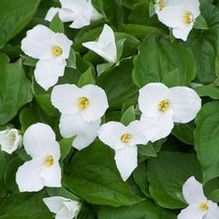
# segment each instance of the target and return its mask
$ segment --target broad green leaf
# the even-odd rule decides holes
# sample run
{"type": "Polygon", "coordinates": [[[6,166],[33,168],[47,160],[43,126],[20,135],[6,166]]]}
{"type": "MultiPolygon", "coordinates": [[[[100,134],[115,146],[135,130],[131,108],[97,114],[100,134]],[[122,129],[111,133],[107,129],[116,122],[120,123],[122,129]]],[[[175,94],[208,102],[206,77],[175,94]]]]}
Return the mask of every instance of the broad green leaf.
{"type": "Polygon", "coordinates": [[[133,78],[135,83],[138,87],[141,87],[148,83],[153,82],[162,82],[169,86],[183,85],[187,85],[194,79],[195,75],[195,67],[193,57],[190,51],[189,51],[182,45],[177,42],[172,43],[168,40],[163,39],[159,37],[152,36],[148,38],[146,42],[142,44],[137,55],[134,60],[133,78]]]}
{"type": "Polygon", "coordinates": [[[134,106],[130,106],[123,114],[121,119],[121,123],[122,123],[127,126],[130,122],[134,121],[136,117],[135,116],[135,110],[134,106]]]}
{"type": "Polygon", "coordinates": [[[72,147],[73,138],[68,138],[70,139],[63,139],[60,141],[59,141],[61,153],[61,160],[63,161],[71,151],[72,147]]]}
{"type": "Polygon", "coordinates": [[[21,61],[18,61],[18,62],[11,64],[4,65],[0,65],[0,103],[1,106],[0,111],[0,123],[1,125],[6,123],[11,120],[24,105],[32,100],[31,85],[29,81],[26,77],[24,71],[22,67],[21,61]]]}
{"type": "Polygon", "coordinates": [[[132,205],[140,201],[141,199],[131,192],[127,184],[123,182],[115,165],[114,155],[111,149],[104,145],[99,142],[94,142],[91,146],[77,153],[71,161],[68,166],[65,166],[65,172],[63,178],[63,183],[65,187],[73,193],[77,195],[88,202],[93,204],[104,205],[108,205],[116,207],[130,205],[132,205]]]}
{"type": "Polygon", "coordinates": [[[207,97],[206,96],[216,100],[219,99],[219,87],[212,84],[208,85],[199,86],[195,88],[194,87],[195,91],[199,94],[199,96],[203,97],[207,97]]]}
{"type": "Polygon", "coordinates": [[[182,187],[185,181],[191,176],[195,176],[199,181],[201,177],[201,171],[200,166],[196,158],[193,154],[176,152],[160,152],[158,158],[150,158],[148,162],[148,172],[149,190],[152,197],[160,206],[166,208],[171,209],[184,208],[186,205],[182,195],[182,187]]]}
{"type": "Polygon", "coordinates": [[[52,20],[49,27],[52,31],[62,33],[64,33],[64,25],[59,17],[58,13],[57,13],[52,20]]]}
{"type": "Polygon", "coordinates": [[[78,82],[78,86],[80,87],[84,87],[82,86],[90,84],[95,84],[96,82],[92,72],[92,68],[90,66],[80,77],[78,82]]]}
{"type": "Polygon", "coordinates": [[[98,213],[98,219],[176,219],[176,215],[165,210],[155,206],[151,201],[144,201],[129,207],[111,208],[113,207],[101,207],[98,213]]]}
{"type": "Polygon", "coordinates": [[[0,214],[0,218],[3,219],[32,219],[51,219],[52,215],[46,206],[43,202],[42,199],[47,196],[45,192],[40,192],[36,193],[16,193],[12,195],[2,204],[1,203],[0,214]]]}
{"type": "Polygon", "coordinates": [[[110,70],[101,74],[97,79],[97,84],[103,88],[106,91],[109,102],[111,106],[117,105],[121,105],[125,101],[132,98],[133,96],[137,94],[137,88],[132,81],[132,74],[131,72],[133,67],[132,60],[129,59],[121,61],[119,66],[117,66],[110,70]]]}
{"type": "Polygon", "coordinates": [[[219,149],[218,145],[219,143],[219,131],[218,127],[219,121],[219,116],[218,112],[219,108],[219,102],[211,102],[204,105],[196,118],[195,122],[196,124],[196,128],[194,133],[195,139],[195,148],[197,152],[197,155],[203,170],[203,178],[205,183],[219,176],[218,167],[219,169],[219,155],[218,157],[219,149]]]}
{"type": "Polygon", "coordinates": [[[4,46],[4,44],[10,40],[16,35],[30,22],[33,17],[40,2],[40,0],[18,0],[14,1],[2,0],[0,2],[0,30],[1,28],[0,37],[0,48],[4,46]]]}
{"type": "Polygon", "coordinates": [[[194,28],[199,29],[208,29],[208,25],[205,19],[201,14],[198,18],[197,17],[194,24],[194,28]]]}

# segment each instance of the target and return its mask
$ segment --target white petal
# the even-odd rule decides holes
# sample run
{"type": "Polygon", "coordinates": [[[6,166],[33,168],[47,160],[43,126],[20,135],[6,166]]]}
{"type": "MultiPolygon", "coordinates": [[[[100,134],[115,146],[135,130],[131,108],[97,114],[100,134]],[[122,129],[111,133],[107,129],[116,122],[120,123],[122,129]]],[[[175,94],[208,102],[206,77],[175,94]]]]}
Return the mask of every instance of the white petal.
{"type": "Polygon", "coordinates": [[[53,155],[58,158],[59,158],[60,154],[59,144],[56,140],[56,138],[55,134],[51,128],[51,127],[45,124],[41,123],[37,123],[33,125],[32,125],[28,128],[24,134],[23,141],[24,147],[27,153],[32,157],[41,157],[45,155],[53,155]]]}
{"type": "Polygon", "coordinates": [[[90,19],[88,19],[82,15],[78,15],[76,18],[75,17],[73,22],[69,27],[76,29],[79,29],[85,26],[86,26],[90,25],[91,21],[90,23],[90,19]]]}
{"type": "Polygon", "coordinates": [[[102,18],[104,16],[98,12],[93,6],[91,2],[90,3],[92,8],[91,19],[93,21],[95,21],[102,18]]]}
{"type": "Polygon", "coordinates": [[[52,39],[52,43],[54,46],[58,46],[61,47],[63,51],[61,55],[55,59],[57,59],[60,60],[62,63],[63,59],[68,59],[70,53],[71,45],[74,43],[66,37],[67,36],[62,33],[56,33],[54,36],[53,41],[52,39]]]}
{"type": "Polygon", "coordinates": [[[102,88],[95,85],[84,85],[86,86],[82,87],[82,97],[87,97],[89,101],[89,105],[87,109],[82,110],[81,113],[84,119],[89,122],[94,121],[101,118],[104,114],[109,106],[108,103],[107,97],[105,92],[102,88]]]}
{"type": "Polygon", "coordinates": [[[201,99],[195,91],[189,88],[185,87],[175,87],[170,89],[171,91],[170,99],[171,105],[174,115],[174,121],[180,123],[185,123],[189,122],[195,118],[201,107],[201,99]]]}
{"type": "Polygon", "coordinates": [[[43,202],[46,204],[50,211],[54,213],[58,213],[62,208],[63,206],[63,202],[69,200],[60,196],[54,196],[52,197],[43,198],[43,202]]]}
{"type": "Polygon", "coordinates": [[[25,162],[22,166],[19,167],[16,173],[16,182],[19,188],[19,191],[22,192],[32,192],[41,190],[44,186],[44,182],[42,178],[40,177],[41,165],[41,160],[37,159],[33,159],[33,160],[25,162]]]}
{"type": "Polygon", "coordinates": [[[198,204],[194,204],[196,205],[191,205],[181,211],[179,215],[178,214],[177,219],[203,219],[203,217],[205,214],[205,212],[200,211],[199,206],[198,204]]]}
{"type": "Polygon", "coordinates": [[[182,190],[185,201],[189,204],[201,203],[202,202],[207,200],[204,194],[202,184],[200,183],[192,176],[193,177],[188,178],[186,182],[185,182],[183,186],[183,190],[182,190]]]}
{"type": "Polygon", "coordinates": [[[51,59],[47,60],[39,60],[36,65],[35,71],[34,72],[35,78],[37,83],[46,90],[47,90],[58,82],[58,79],[59,77],[64,75],[65,65],[66,67],[66,63],[65,61],[61,62],[58,62],[54,59],[51,59]]]}
{"type": "Polygon", "coordinates": [[[80,150],[88,146],[94,141],[97,136],[101,121],[100,119],[93,122],[87,123],[89,122],[84,121],[80,114],[62,114],[60,120],[60,125],[59,123],[60,131],[63,137],[68,138],[75,136],[76,136],[73,141],[73,147],[78,149],[79,150],[80,150]]]}
{"type": "Polygon", "coordinates": [[[45,20],[50,21],[51,22],[55,15],[59,12],[59,8],[53,7],[51,7],[48,11],[46,15],[45,20]]]}
{"type": "Polygon", "coordinates": [[[154,117],[156,118],[160,116],[163,112],[160,112],[159,108],[159,103],[164,100],[168,100],[169,98],[170,91],[168,87],[161,83],[149,83],[139,90],[139,97],[138,99],[139,107],[141,111],[145,116],[154,117]]]}
{"type": "Polygon", "coordinates": [[[148,142],[148,140],[144,134],[144,132],[142,128],[143,128],[141,122],[139,121],[134,121],[130,123],[127,127],[127,133],[130,133],[132,136],[131,141],[131,145],[143,144],[147,144],[148,142]]]}
{"type": "Polygon", "coordinates": [[[135,146],[126,146],[126,147],[119,149],[115,151],[115,159],[117,167],[120,173],[123,180],[126,181],[131,174],[137,166],[137,147],[135,146]]]}
{"type": "Polygon", "coordinates": [[[181,3],[183,6],[187,11],[191,11],[193,15],[194,18],[198,17],[200,14],[200,8],[199,10],[200,5],[200,1],[198,0],[181,0],[181,3]]]}
{"type": "Polygon", "coordinates": [[[209,200],[210,204],[209,202],[209,208],[207,213],[204,218],[205,219],[218,219],[219,217],[219,208],[217,204],[210,201],[209,200]]]}
{"type": "Polygon", "coordinates": [[[96,41],[87,42],[82,44],[85,47],[91,50],[99,55],[109,62],[111,63],[115,63],[117,60],[117,50],[116,46],[114,33],[112,29],[107,25],[104,25],[103,31],[101,33],[98,40],[96,41]]]}
{"type": "Polygon", "coordinates": [[[54,164],[52,166],[48,167],[43,167],[42,172],[41,170],[40,175],[44,180],[44,185],[48,187],[61,187],[61,169],[59,165],[59,164],[57,159],[54,164]]]}
{"type": "Polygon", "coordinates": [[[27,34],[27,36],[22,40],[21,44],[21,48],[24,52],[26,54],[34,58],[39,59],[43,58],[47,58],[49,57],[50,49],[50,41],[54,36],[54,32],[53,32],[47,27],[42,25],[38,25],[33,28],[33,29],[28,31],[27,34]]]}
{"type": "Polygon", "coordinates": [[[175,38],[184,40],[185,41],[186,41],[191,30],[192,30],[193,24],[192,24],[190,25],[189,25],[183,28],[174,28],[172,31],[173,34],[175,38]]]}
{"type": "Polygon", "coordinates": [[[107,122],[107,123],[102,125],[99,130],[98,132],[98,136],[101,141],[112,148],[113,149],[115,149],[122,148],[124,145],[121,141],[120,139],[122,135],[126,133],[127,129],[126,128],[122,123],[118,122],[107,122]]]}
{"type": "Polygon", "coordinates": [[[57,213],[55,217],[55,219],[71,219],[74,217],[71,217],[70,213],[67,208],[62,208],[62,210],[57,213]]]}
{"type": "Polygon", "coordinates": [[[174,126],[173,118],[171,113],[164,113],[166,114],[157,118],[149,117],[142,115],[141,120],[142,130],[143,130],[146,137],[148,139],[153,142],[166,137],[170,134],[174,126]]]}
{"type": "Polygon", "coordinates": [[[62,85],[58,85],[53,88],[51,95],[51,101],[54,106],[62,113],[70,114],[77,113],[79,110],[78,106],[77,108],[78,102],[78,98],[80,98],[81,94],[81,90],[76,85],[70,84],[64,84],[62,85]]]}
{"type": "Polygon", "coordinates": [[[183,21],[183,16],[185,12],[185,8],[179,5],[172,5],[167,7],[166,7],[161,11],[158,14],[158,19],[164,24],[169,27],[174,28],[182,28],[186,26],[186,25],[183,21]]]}

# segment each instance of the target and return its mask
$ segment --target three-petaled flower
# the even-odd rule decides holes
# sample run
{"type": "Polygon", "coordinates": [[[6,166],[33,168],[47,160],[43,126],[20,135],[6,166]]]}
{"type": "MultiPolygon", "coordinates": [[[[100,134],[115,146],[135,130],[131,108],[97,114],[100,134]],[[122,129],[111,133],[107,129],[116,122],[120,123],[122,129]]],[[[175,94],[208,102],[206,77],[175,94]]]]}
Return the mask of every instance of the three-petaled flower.
{"type": "Polygon", "coordinates": [[[91,50],[96,53],[102,57],[110,63],[115,63],[117,60],[117,50],[114,33],[113,30],[109,26],[105,24],[103,29],[98,39],[95,41],[86,42],[82,44],[85,47],[91,50]]]}
{"type": "Polygon", "coordinates": [[[157,0],[155,6],[155,10],[158,16],[158,19],[163,23],[169,27],[172,28],[172,32],[175,37],[183,40],[186,41],[188,36],[194,25],[194,23],[196,19],[200,14],[200,4],[199,0],[179,0],[181,1],[175,0],[157,0]]]}
{"type": "Polygon", "coordinates": [[[72,43],[72,41],[67,38],[63,33],[56,33],[51,30],[47,27],[42,25],[36,25],[33,29],[28,31],[26,37],[22,40],[21,45],[21,49],[29,56],[39,60],[36,65],[35,71],[34,72],[35,78],[38,84],[46,90],[57,83],[59,77],[64,75],[64,71],[67,63],[66,60],[69,56],[72,43]]]}
{"type": "Polygon", "coordinates": [[[23,137],[23,141],[24,147],[26,151],[33,159],[29,161],[26,161],[23,165],[18,168],[16,175],[16,181],[21,192],[28,192],[37,191],[41,190],[44,186],[51,187],[61,187],[61,169],[59,165],[60,151],[59,145],[57,141],[56,142],[56,137],[52,129],[48,125],[41,123],[37,123],[30,126],[26,131],[23,137]]]}
{"type": "Polygon", "coordinates": [[[59,196],[55,196],[51,197],[43,198],[43,201],[49,209],[52,212],[56,214],[55,219],[71,219],[76,218],[81,208],[81,203],[77,201],[69,199],[59,196]]]}
{"type": "Polygon", "coordinates": [[[61,112],[60,124],[59,125],[62,136],[66,138],[73,137],[74,135],[73,147],[74,147],[80,150],[92,143],[97,136],[97,132],[100,126],[101,121],[101,117],[103,116],[109,105],[108,104],[107,97],[103,89],[95,85],[85,85],[84,87],[80,88],[75,85],[67,84],[55,86],[52,91],[51,100],[52,104],[61,112]]]}
{"type": "Polygon", "coordinates": [[[151,141],[155,141],[161,138],[163,138],[169,135],[174,126],[174,122],[179,123],[187,123],[194,119],[196,115],[199,111],[201,107],[201,99],[195,91],[190,88],[180,86],[169,88],[161,83],[149,83],[139,90],[139,100],[138,98],[139,108],[142,113],[141,119],[143,127],[142,128],[147,136],[151,141]]]}
{"type": "Polygon", "coordinates": [[[99,19],[103,17],[102,16],[93,6],[91,0],[60,0],[61,6],[61,8],[56,8],[52,7],[48,12],[45,18],[45,20],[51,21],[56,14],[58,13],[60,18],[63,22],[74,22],[69,26],[72,28],[79,29],[85,26],[87,26],[91,24],[91,22],[99,19]]]}
{"type": "Polygon", "coordinates": [[[214,219],[219,218],[219,208],[216,203],[215,203],[210,200],[208,200],[204,194],[203,187],[202,189],[202,184],[200,183],[192,176],[184,183],[183,188],[183,195],[185,200],[189,205],[187,208],[183,209],[177,217],[177,219],[186,219],[190,218],[199,219],[214,219]]]}
{"type": "Polygon", "coordinates": [[[133,121],[135,122],[131,122],[128,126],[124,126],[122,123],[118,122],[109,122],[101,126],[99,131],[98,134],[99,139],[107,145],[111,147],[111,148],[115,150],[115,156],[114,158],[116,162],[117,167],[120,173],[123,180],[126,181],[133,171],[137,166],[137,144],[146,144],[148,141],[144,134],[142,133],[141,126],[139,121],[133,121]]]}

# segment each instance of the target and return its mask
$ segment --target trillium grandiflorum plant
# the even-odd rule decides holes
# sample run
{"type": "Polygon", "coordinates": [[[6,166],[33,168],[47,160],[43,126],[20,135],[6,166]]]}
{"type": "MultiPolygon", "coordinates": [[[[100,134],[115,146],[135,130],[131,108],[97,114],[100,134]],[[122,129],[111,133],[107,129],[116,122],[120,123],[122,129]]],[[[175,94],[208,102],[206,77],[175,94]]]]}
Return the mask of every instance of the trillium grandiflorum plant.
{"type": "Polygon", "coordinates": [[[200,14],[200,4],[199,0],[179,0],[181,1],[175,0],[157,0],[155,5],[155,9],[158,16],[158,19],[164,24],[172,29],[172,32],[175,37],[182,40],[186,41],[189,34],[192,29],[196,19],[200,14]]]}
{"type": "Polygon", "coordinates": [[[115,40],[115,36],[113,31],[109,25],[105,24],[103,29],[98,39],[95,41],[86,42],[82,44],[85,47],[91,50],[96,53],[110,63],[116,63],[117,59],[117,49],[115,40]]]}
{"type": "Polygon", "coordinates": [[[81,203],[77,201],[69,199],[59,196],[55,196],[51,197],[48,197],[43,199],[43,201],[47,206],[51,212],[55,213],[55,219],[70,219],[77,218],[79,212],[81,208],[81,203]]]}
{"type": "Polygon", "coordinates": [[[189,205],[188,207],[181,211],[177,218],[178,219],[186,219],[190,218],[199,219],[215,219],[219,218],[219,208],[216,203],[213,202],[207,199],[204,193],[202,186],[202,184],[200,183],[192,176],[184,183],[183,188],[183,195],[185,200],[189,205]]]}
{"type": "Polygon", "coordinates": [[[10,154],[11,154],[16,150],[22,145],[22,136],[17,129],[13,129],[8,128],[8,129],[1,131],[0,132],[0,140],[1,150],[6,152],[10,154]]]}
{"type": "Polygon", "coordinates": [[[148,140],[143,133],[141,129],[141,126],[139,121],[132,121],[128,126],[124,126],[122,123],[118,122],[109,122],[101,126],[98,136],[101,141],[112,148],[115,152],[115,156],[114,158],[116,162],[117,167],[120,173],[122,178],[125,182],[137,166],[138,161],[137,160],[137,144],[145,144],[149,141],[148,140]]]}
{"type": "Polygon", "coordinates": [[[139,108],[142,113],[141,118],[142,126],[142,130],[144,130],[146,136],[153,142],[169,135],[174,127],[174,123],[188,123],[194,119],[201,108],[201,99],[198,95],[193,89],[181,86],[169,88],[161,83],[149,83],[139,90],[139,97],[138,101],[139,105],[139,108]]]}
{"type": "Polygon", "coordinates": [[[21,44],[21,48],[24,53],[31,57],[39,60],[36,65],[34,72],[35,78],[37,83],[46,90],[57,83],[59,77],[63,76],[67,62],[66,61],[69,57],[72,41],[67,38],[63,33],[56,33],[51,30],[47,27],[42,25],[36,25],[33,29],[28,31],[26,37],[22,40],[21,44]]]}
{"type": "Polygon", "coordinates": [[[86,147],[92,143],[97,136],[101,121],[101,117],[103,116],[109,105],[108,104],[107,97],[103,89],[95,85],[86,85],[80,88],[75,85],[68,84],[64,84],[55,86],[52,91],[51,100],[52,104],[60,111],[61,115],[59,127],[61,132],[62,136],[66,138],[75,137],[73,141],[73,147],[74,147],[80,150],[86,147]]]}
{"type": "Polygon", "coordinates": [[[45,20],[52,21],[53,17],[58,13],[59,16],[63,23],[64,22],[71,22],[73,23],[69,26],[72,28],[79,29],[85,26],[86,26],[90,25],[92,21],[95,21],[101,18],[102,18],[102,16],[93,6],[91,0],[60,0],[61,6],[61,8],[56,8],[52,7],[48,12],[45,18],[45,20]]]}
{"type": "Polygon", "coordinates": [[[37,123],[30,126],[26,131],[23,138],[23,144],[26,151],[28,155],[30,155],[32,159],[30,161],[26,161],[23,165],[18,168],[16,175],[16,181],[21,192],[30,192],[37,191],[41,190],[44,186],[51,187],[61,187],[61,169],[59,165],[60,151],[59,145],[56,139],[55,133],[53,131],[48,125],[41,123],[37,123]]]}

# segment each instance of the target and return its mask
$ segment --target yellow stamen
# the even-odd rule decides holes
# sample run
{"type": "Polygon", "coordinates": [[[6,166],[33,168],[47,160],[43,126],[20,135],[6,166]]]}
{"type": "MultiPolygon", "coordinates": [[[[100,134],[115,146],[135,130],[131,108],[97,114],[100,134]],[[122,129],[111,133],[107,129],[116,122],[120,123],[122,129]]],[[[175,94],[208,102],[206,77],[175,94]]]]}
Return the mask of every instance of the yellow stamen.
{"type": "Polygon", "coordinates": [[[54,164],[54,160],[53,156],[49,155],[50,156],[45,157],[44,161],[44,165],[48,167],[50,167],[54,164]]]}
{"type": "Polygon", "coordinates": [[[80,99],[79,97],[78,105],[81,110],[87,109],[89,105],[89,99],[86,97],[81,97],[80,99]]]}
{"type": "Polygon", "coordinates": [[[201,203],[199,207],[202,212],[206,212],[209,208],[208,203],[204,202],[202,203],[201,203]]]}
{"type": "Polygon", "coordinates": [[[126,143],[130,143],[132,137],[131,134],[125,133],[127,134],[123,134],[120,139],[122,141],[120,142],[126,143]]]}
{"type": "Polygon", "coordinates": [[[158,0],[157,4],[160,12],[162,10],[166,7],[166,3],[165,0],[158,0]]]}
{"type": "Polygon", "coordinates": [[[189,24],[193,22],[193,14],[191,12],[187,11],[186,11],[183,16],[183,21],[185,24],[189,24]]]}
{"type": "Polygon", "coordinates": [[[159,110],[163,112],[167,111],[169,109],[170,105],[169,101],[167,100],[163,100],[159,103],[158,108],[159,110]]]}
{"type": "Polygon", "coordinates": [[[62,48],[58,46],[54,46],[52,49],[52,52],[53,56],[57,57],[61,55],[63,53],[63,49],[62,48]]]}

